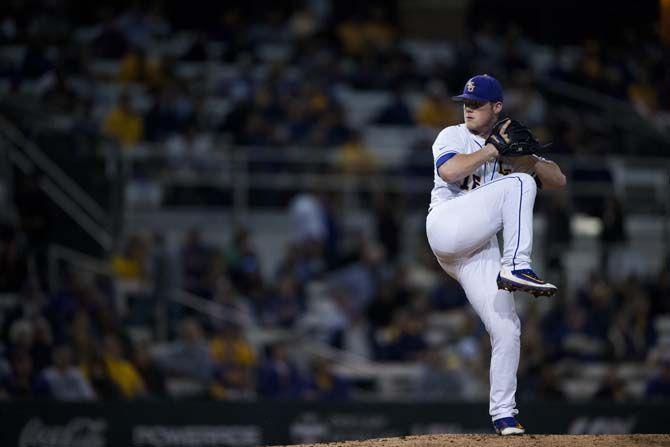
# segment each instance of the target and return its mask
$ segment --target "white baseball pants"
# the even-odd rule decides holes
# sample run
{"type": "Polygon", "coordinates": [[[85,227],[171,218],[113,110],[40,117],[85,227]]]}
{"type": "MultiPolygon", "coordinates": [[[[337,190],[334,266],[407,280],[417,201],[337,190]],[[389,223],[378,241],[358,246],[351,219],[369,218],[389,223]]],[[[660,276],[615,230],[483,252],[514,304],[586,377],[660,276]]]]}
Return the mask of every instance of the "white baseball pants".
{"type": "Polygon", "coordinates": [[[513,270],[530,268],[530,257],[532,249],[532,225],[533,209],[537,188],[535,181],[529,174],[515,173],[485,184],[463,195],[437,205],[428,215],[426,225],[428,241],[442,268],[461,284],[471,304],[481,319],[490,336],[492,351],[490,370],[490,401],[489,412],[493,420],[517,414],[515,398],[517,383],[516,377],[520,353],[520,325],[512,293],[497,288],[496,280],[502,262],[513,270]],[[503,229],[504,248],[501,259],[496,233],[503,229]]]}

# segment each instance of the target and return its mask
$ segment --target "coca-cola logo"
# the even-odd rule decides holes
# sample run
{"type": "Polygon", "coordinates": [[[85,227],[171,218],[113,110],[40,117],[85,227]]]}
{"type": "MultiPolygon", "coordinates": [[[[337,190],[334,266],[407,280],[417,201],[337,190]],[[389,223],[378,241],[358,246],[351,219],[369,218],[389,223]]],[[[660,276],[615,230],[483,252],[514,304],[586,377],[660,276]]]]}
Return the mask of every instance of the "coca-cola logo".
{"type": "Polygon", "coordinates": [[[47,425],[38,418],[31,419],[22,429],[19,439],[19,447],[104,447],[106,444],[105,432],[107,428],[107,423],[101,419],[82,418],[75,418],[63,425],[47,425]]]}

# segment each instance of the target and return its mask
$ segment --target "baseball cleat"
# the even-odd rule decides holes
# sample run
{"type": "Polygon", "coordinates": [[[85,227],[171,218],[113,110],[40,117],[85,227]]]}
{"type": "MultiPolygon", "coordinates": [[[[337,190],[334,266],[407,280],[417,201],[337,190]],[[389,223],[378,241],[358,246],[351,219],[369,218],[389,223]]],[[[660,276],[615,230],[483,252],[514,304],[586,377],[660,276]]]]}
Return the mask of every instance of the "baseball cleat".
{"type": "Polygon", "coordinates": [[[497,282],[498,288],[512,292],[517,290],[526,292],[535,296],[553,296],[557,291],[557,287],[540,279],[531,269],[510,270],[503,265],[497,278],[497,282]]]}
{"type": "Polygon", "coordinates": [[[495,430],[497,434],[504,436],[511,435],[520,435],[525,433],[524,427],[517,421],[515,417],[507,417],[493,421],[493,425],[495,430]]]}

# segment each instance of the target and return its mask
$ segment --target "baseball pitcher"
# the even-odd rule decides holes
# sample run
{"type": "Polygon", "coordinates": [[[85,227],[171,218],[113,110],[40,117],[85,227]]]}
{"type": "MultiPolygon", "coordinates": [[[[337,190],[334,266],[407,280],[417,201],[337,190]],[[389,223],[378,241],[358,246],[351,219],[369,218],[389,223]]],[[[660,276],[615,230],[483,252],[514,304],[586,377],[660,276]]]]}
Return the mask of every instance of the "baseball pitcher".
{"type": "Polygon", "coordinates": [[[520,349],[520,323],[516,311],[512,291],[520,290],[539,296],[552,296],[558,289],[537,276],[531,266],[533,209],[537,188],[562,188],[567,180],[558,165],[537,155],[542,147],[529,129],[517,121],[509,119],[498,120],[503,108],[503,89],[496,79],[487,75],[477,75],[466,82],[462,94],[452,98],[463,103],[464,123],[447,127],[439,133],[432,147],[434,158],[434,182],[426,225],[427,237],[432,250],[444,271],[459,282],[490,335],[492,354],[490,369],[490,413],[496,432],[502,435],[523,434],[526,430],[518,423],[515,397],[520,349]],[[502,228],[504,245],[501,258],[497,235],[502,228]]]}

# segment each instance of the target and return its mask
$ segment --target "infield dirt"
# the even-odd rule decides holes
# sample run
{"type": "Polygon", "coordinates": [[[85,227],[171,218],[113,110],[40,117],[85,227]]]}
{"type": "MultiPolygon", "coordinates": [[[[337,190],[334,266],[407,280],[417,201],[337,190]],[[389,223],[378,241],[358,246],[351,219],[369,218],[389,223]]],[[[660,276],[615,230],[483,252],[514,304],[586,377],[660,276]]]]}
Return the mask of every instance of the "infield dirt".
{"type": "Polygon", "coordinates": [[[448,434],[446,435],[434,435],[410,436],[395,438],[384,438],[362,441],[352,441],[293,446],[291,447],[670,447],[670,434],[620,435],[529,435],[510,437],[503,437],[495,435],[470,435],[448,434]]]}

